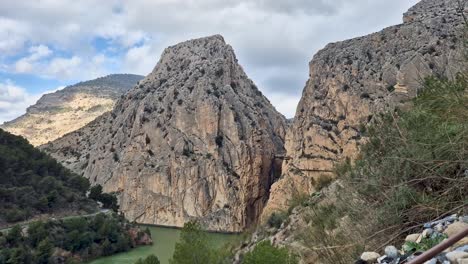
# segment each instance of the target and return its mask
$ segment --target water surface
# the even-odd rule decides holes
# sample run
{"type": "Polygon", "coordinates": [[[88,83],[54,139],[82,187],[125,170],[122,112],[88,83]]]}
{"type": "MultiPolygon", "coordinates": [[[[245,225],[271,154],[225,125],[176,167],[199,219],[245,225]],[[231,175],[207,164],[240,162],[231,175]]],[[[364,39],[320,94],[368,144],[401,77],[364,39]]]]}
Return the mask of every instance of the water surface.
{"type": "MultiPolygon", "coordinates": [[[[160,227],[148,226],[151,232],[152,238],[154,243],[150,246],[146,246],[138,247],[129,251],[106,257],[99,258],[93,261],[89,262],[89,264],[132,264],[140,258],[143,258],[151,254],[153,254],[157,256],[162,264],[168,264],[169,260],[172,256],[174,251],[175,243],[179,240],[180,230],[174,228],[160,227]]],[[[208,236],[213,245],[218,247],[224,245],[224,244],[234,240],[239,235],[231,234],[209,233],[208,236]]],[[[146,228],[146,226],[141,226],[142,228],[146,228]]]]}

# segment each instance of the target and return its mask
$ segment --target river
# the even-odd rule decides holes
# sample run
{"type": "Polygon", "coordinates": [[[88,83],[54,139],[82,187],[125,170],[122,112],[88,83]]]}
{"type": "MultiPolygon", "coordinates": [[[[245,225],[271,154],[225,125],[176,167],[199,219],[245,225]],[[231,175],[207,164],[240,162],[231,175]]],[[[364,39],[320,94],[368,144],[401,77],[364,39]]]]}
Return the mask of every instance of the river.
{"type": "MultiPolygon", "coordinates": [[[[142,246],[126,252],[106,257],[99,258],[87,264],[132,264],[138,260],[138,258],[143,258],[151,254],[153,254],[157,256],[162,264],[168,264],[169,260],[172,256],[174,251],[175,243],[179,240],[180,230],[173,228],[149,226],[154,244],[150,246],[142,246]]],[[[239,235],[232,234],[210,233],[207,235],[214,246],[220,246],[236,239],[239,235]]],[[[142,226],[142,228],[146,228],[146,226],[142,226]]]]}

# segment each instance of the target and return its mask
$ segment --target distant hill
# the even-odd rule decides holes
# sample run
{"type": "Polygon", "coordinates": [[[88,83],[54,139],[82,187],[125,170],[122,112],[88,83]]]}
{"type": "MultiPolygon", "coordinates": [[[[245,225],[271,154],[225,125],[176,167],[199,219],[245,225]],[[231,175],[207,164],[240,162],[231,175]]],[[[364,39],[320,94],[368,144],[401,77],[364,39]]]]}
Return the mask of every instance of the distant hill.
{"type": "Polygon", "coordinates": [[[73,173],[61,165],[48,155],[35,148],[23,138],[9,133],[1,129],[0,131],[0,226],[9,222],[15,222],[25,220],[40,214],[59,214],[65,212],[69,213],[83,211],[87,212],[96,210],[96,204],[91,200],[86,198],[85,194],[89,187],[89,181],[86,179],[73,173]]]}
{"type": "Polygon", "coordinates": [[[26,114],[4,124],[0,127],[14,134],[23,136],[32,144],[36,146],[49,142],[80,128],[92,121],[97,117],[111,109],[119,97],[138,83],[144,77],[139,75],[125,74],[114,74],[92,80],[81,82],[50,94],[45,94],[33,105],[28,108],[26,114]]]}

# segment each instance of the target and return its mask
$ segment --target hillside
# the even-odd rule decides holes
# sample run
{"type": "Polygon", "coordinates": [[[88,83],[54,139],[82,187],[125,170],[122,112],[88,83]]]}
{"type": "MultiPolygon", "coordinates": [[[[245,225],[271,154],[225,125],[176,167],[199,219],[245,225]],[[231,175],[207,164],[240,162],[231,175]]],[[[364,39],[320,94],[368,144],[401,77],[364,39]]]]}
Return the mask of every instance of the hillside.
{"type": "Polygon", "coordinates": [[[29,142],[35,146],[41,145],[58,138],[65,134],[78,129],[87,124],[105,112],[110,111],[119,97],[127,91],[143,78],[143,76],[127,74],[114,74],[92,80],[78,83],[55,92],[43,95],[36,103],[28,108],[26,114],[19,117],[0,126],[3,129],[11,133],[25,137],[29,142]]]}
{"type": "Polygon", "coordinates": [[[89,181],[71,172],[46,154],[36,149],[23,138],[18,136],[13,135],[0,129],[0,180],[0,226],[8,222],[15,222],[28,219],[37,215],[44,214],[61,214],[96,211],[96,205],[94,201],[86,198],[85,194],[89,187],[89,181]]]}
{"type": "Polygon", "coordinates": [[[43,146],[43,150],[49,153],[67,167],[89,179],[92,184],[101,184],[106,192],[119,192],[120,208],[128,219],[143,223],[173,226],[182,226],[186,221],[197,219],[207,229],[221,231],[242,231],[256,222],[268,197],[268,190],[280,172],[280,163],[274,156],[284,152],[283,148],[286,119],[279,114],[248,77],[238,63],[233,49],[218,35],[183,42],[166,49],[152,72],[117,103],[113,110],[81,129],[43,146]]]}

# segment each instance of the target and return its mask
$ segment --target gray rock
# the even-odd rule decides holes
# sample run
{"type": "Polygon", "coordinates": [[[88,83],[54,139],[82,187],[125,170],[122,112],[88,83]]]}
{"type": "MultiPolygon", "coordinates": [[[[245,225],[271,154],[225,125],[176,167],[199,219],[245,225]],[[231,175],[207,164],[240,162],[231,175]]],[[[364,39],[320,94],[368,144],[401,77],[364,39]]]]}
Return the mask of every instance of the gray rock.
{"type": "Polygon", "coordinates": [[[394,259],[398,258],[399,254],[398,249],[396,247],[392,246],[386,246],[384,252],[385,250],[385,253],[389,258],[394,259]]]}
{"type": "Polygon", "coordinates": [[[447,259],[451,262],[449,263],[455,264],[459,263],[458,260],[461,259],[468,258],[468,253],[460,251],[453,251],[446,254],[447,259]]]}
{"type": "Polygon", "coordinates": [[[271,183],[279,176],[281,161],[274,156],[284,153],[285,118],[279,114],[248,77],[239,64],[232,48],[219,35],[191,40],[166,48],[153,71],[117,103],[113,110],[89,125],[42,148],[72,170],[89,178],[92,184],[101,184],[106,192],[118,192],[120,208],[127,218],[142,223],[175,226],[181,226],[189,220],[197,220],[209,230],[222,231],[240,231],[256,223],[267,199],[271,183]]]}
{"type": "Polygon", "coordinates": [[[372,264],[370,263],[375,263],[380,256],[381,255],[375,252],[365,252],[361,254],[360,259],[366,262],[367,263],[372,264]]]}
{"type": "Polygon", "coordinates": [[[291,158],[286,162],[281,179],[273,185],[272,191],[265,213],[270,212],[275,209],[287,209],[288,204],[296,190],[312,194],[315,190],[312,179],[319,177],[323,172],[332,171],[335,164],[347,158],[354,159],[364,136],[359,132],[360,125],[369,123],[377,113],[392,109],[416,95],[418,90],[423,88],[420,80],[426,76],[437,75],[452,77],[464,67],[463,62],[459,58],[463,56],[462,36],[463,32],[463,19],[457,11],[458,0],[422,0],[404,15],[404,24],[390,27],[376,33],[344,41],[329,44],[315,55],[309,65],[309,79],[305,87],[292,125],[287,136],[287,156],[291,158]]]}

